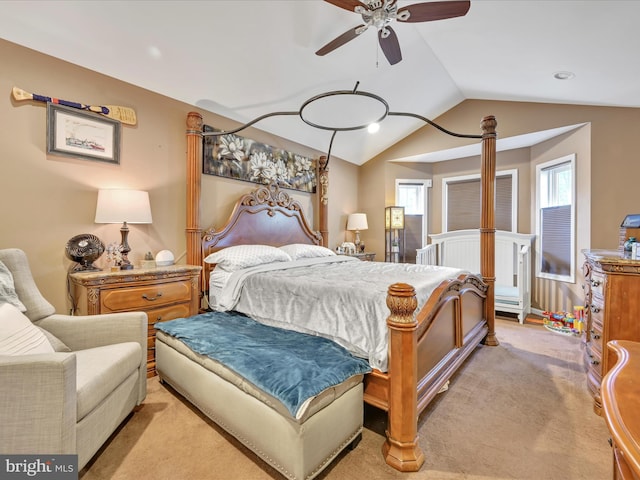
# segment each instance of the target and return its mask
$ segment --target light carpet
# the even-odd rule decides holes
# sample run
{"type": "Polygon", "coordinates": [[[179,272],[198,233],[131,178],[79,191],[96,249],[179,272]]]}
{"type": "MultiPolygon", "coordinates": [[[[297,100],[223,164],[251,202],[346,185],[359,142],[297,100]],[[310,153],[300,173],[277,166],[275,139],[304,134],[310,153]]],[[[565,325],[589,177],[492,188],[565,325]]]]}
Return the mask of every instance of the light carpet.
{"type": "MultiPolygon", "coordinates": [[[[603,419],[593,413],[593,402],[587,390],[579,338],[553,333],[539,326],[498,319],[496,325],[499,347],[478,347],[453,378],[447,391],[439,395],[422,414],[419,421],[420,442],[426,461],[419,472],[400,473],[385,464],[381,452],[386,418],[383,411],[366,407],[364,436],[357,448],[343,452],[318,478],[328,480],[393,479],[416,480],[483,480],[487,479],[550,480],[604,480],[612,477],[611,449],[608,444],[609,434],[603,419]]],[[[283,478],[250,451],[204,416],[170,388],[161,385],[156,377],[148,379],[148,395],[142,407],[127,420],[80,475],[81,480],[131,479],[178,480],[208,479],[215,480],[258,480],[283,478]]]]}

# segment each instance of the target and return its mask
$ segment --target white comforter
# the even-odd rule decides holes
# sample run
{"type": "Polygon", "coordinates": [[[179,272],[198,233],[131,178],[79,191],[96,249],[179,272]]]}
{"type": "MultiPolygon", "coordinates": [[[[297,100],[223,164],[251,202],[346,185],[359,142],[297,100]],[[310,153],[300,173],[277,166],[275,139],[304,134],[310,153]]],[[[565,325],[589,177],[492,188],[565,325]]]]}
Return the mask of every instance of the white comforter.
{"type": "Polygon", "coordinates": [[[371,366],[384,372],[387,368],[388,331],[386,322],[389,312],[386,302],[387,290],[391,284],[400,282],[412,285],[416,290],[419,311],[435,288],[444,280],[457,277],[463,270],[453,268],[425,265],[366,262],[347,256],[332,256],[263,265],[249,268],[225,275],[214,269],[210,283],[210,302],[216,311],[236,310],[266,324],[301,332],[315,334],[334,340],[357,356],[368,359],[371,366]]]}

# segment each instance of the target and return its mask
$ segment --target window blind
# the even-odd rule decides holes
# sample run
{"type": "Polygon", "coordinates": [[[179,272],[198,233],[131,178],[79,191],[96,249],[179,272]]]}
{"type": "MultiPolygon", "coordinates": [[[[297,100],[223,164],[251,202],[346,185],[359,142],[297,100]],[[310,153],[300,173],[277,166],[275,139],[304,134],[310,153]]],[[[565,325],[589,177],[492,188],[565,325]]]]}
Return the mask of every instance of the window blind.
{"type": "MultiPolygon", "coordinates": [[[[480,227],[481,202],[481,179],[469,179],[460,181],[447,183],[447,230],[451,231],[463,229],[476,229],[480,227]]],[[[495,204],[495,228],[499,230],[512,231],[512,175],[496,177],[495,204]]]]}
{"type": "Polygon", "coordinates": [[[562,275],[567,276],[571,275],[571,242],[572,238],[571,231],[572,224],[571,217],[571,205],[548,207],[540,209],[541,221],[540,237],[542,261],[540,266],[541,272],[556,275],[562,275]]]}

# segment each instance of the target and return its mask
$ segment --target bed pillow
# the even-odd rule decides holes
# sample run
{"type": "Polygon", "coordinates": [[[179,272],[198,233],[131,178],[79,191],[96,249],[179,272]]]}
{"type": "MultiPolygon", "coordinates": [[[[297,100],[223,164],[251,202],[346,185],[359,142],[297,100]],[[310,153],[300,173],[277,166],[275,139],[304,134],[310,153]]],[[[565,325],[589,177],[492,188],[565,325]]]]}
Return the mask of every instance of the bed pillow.
{"type": "Polygon", "coordinates": [[[290,244],[278,248],[285,252],[294,260],[308,258],[323,257],[336,255],[336,253],[329,249],[323,246],[307,244],[290,244]]]}
{"type": "Polygon", "coordinates": [[[209,255],[205,258],[205,262],[215,264],[221,269],[229,272],[264,264],[277,262],[292,261],[291,257],[284,251],[272,246],[264,245],[240,245],[225,248],[209,255]]]}
{"type": "Polygon", "coordinates": [[[40,329],[36,326],[16,307],[8,303],[0,304],[0,355],[20,355],[46,353],[53,353],[54,349],[40,329]]]}
{"type": "Polygon", "coordinates": [[[15,290],[13,277],[7,266],[0,261],[0,304],[8,303],[16,307],[19,311],[24,312],[27,310],[26,306],[20,301],[15,290]]]}

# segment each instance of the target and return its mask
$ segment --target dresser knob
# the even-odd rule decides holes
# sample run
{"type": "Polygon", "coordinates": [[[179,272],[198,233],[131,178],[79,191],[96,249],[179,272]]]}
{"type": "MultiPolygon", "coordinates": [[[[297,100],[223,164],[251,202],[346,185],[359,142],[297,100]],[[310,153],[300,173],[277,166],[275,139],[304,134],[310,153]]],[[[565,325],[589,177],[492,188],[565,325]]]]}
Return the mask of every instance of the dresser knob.
{"type": "Polygon", "coordinates": [[[145,294],[142,295],[142,298],[149,301],[154,301],[158,299],[158,298],[162,296],[162,292],[158,292],[155,297],[149,297],[145,294]]]}
{"type": "Polygon", "coordinates": [[[598,339],[602,338],[601,337],[600,335],[594,332],[594,330],[591,330],[590,333],[591,333],[591,337],[597,340],[598,339]]]}
{"type": "Polygon", "coordinates": [[[594,359],[593,361],[592,359],[590,363],[593,365],[599,365],[600,362],[599,361],[594,359]]]}
{"type": "Polygon", "coordinates": [[[596,313],[600,312],[600,308],[596,307],[595,305],[591,305],[591,310],[595,313],[596,313]]]}
{"type": "Polygon", "coordinates": [[[597,280],[593,280],[592,279],[591,284],[593,287],[597,287],[601,285],[601,282],[597,280]]]}

